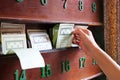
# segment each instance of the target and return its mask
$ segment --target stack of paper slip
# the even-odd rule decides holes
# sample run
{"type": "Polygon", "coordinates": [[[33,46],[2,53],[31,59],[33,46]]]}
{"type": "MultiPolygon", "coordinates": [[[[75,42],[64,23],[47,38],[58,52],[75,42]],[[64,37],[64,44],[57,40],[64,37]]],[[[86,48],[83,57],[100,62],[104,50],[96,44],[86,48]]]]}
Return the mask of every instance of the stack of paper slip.
{"type": "Polygon", "coordinates": [[[2,54],[13,53],[12,51],[11,53],[11,49],[22,49],[27,48],[26,40],[25,29],[25,24],[20,24],[6,23],[1,23],[1,38],[2,50],[2,54]]]}
{"type": "Polygon", "coordinates": [[[49,35],[48,35],[46,30],[36,29],[32,30],[34,29],[30,30],[32,29],[28,29],[27,32],[31,46],[31,47],[35,49],[42,50],[52,49],[52,45],[50,40],[49,35]]]}

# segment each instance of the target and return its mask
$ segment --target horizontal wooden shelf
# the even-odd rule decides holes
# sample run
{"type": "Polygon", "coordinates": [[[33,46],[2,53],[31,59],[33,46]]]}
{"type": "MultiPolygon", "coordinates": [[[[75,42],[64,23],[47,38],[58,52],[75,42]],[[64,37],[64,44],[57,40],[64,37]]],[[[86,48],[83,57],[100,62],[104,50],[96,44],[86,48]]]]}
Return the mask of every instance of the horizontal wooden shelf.
{"type": "Polygon", "coordinates": [[[29,19],[21,18],[23,19],[19,18],[14,18],[4,17],[0,17],[0,21],[2,22],[6,22],[17,23],[43,23],[47,24],[45,23],[50,24],[63,23],[69,23],[78,24],[92,26],[103,26],[103,23],[101,22],[83,22],[81,21],[82,22],[76,21],[61,21],[63,20],[59,21],[55,20],[54,22],[54,20],[48,21],[46,19],[46,21],[38,19],[29,19]]]}

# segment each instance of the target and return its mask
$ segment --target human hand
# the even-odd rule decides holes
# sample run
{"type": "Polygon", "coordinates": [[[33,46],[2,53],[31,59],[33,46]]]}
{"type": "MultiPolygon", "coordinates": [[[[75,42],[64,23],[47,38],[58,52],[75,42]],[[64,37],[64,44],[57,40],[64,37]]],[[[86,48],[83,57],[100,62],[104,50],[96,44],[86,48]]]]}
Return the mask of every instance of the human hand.
{"type": "Polygon", "coordinates": [[[79,28],[75,28],[73,32],[74,38],[73,39],[73,43],[79,45],[85,52],[90,53],[94,52],[95,47],[96,48],[99,48],[96,42],[95,41],[91,31],[87,29],[79,28]]]}

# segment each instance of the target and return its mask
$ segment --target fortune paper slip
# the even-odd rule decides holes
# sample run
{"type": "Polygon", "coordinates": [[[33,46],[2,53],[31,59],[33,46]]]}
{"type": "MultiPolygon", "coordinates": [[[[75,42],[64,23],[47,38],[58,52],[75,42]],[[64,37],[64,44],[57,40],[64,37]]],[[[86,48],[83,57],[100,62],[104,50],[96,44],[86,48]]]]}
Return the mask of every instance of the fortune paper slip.
{"type": "Polygon", "coordinates": [[[9,34],[7,33],[12,34],[16,34],[14,33],[19,34],[25,34],[25,24],[19,24],[7,23],[3,23],[2,21],[1,26],[1,33],[4,34],[9,34]]]}
{"type": "Polygon", "coordinates": [[[39,50],[34,49],[30,48],[26,49],[13,49],[13,52],[16,53],[16,54],[18,57],[20,61],[21,67],[23,69],[30,69],[34,68],[45,67],[45,63],[43,58],[39,51],[39,50]]]}
{"type": "Polygon", "coordinates": [[[72,45],[72,41],[73,35],[72,37],[72,32],[74,28],[74,24],[60,24],[59,27],[57,40],[56,44],[56,48],[60,48],[71,47],[72,45]]]}
{"type": "Polygon", "coordinates": [[[26,35],[24,34],[3,34],[2,36],[1,34],[2,42],[2,54],[8,54],[6,53],[12,54],[13,52],[9,50],[14,49],[26,49],[27,47],[26,39],[26,35]]]}
{"type": "Polygon", "coordinates": [[[2,53],[0,53],[1,54],[8,54],[6,53],[11,54],[13,53],[13,52],[9,50],[14,49],[22,49],[27,48],[26,39],[25,28],[25,24],[17,24],[9,23],[1,22],[0,33],[1,33],[1,37],[0,38],[2,46],[1,45],[2,49],[2,53]]]}
{"type": "Polygon", "coordinates": [[[52,49],[52,45],[49,37],[46,30],[27,30],[28,36],[29,36],[32,48],[38,49],[39,50],[43,50],[52,49]]]}

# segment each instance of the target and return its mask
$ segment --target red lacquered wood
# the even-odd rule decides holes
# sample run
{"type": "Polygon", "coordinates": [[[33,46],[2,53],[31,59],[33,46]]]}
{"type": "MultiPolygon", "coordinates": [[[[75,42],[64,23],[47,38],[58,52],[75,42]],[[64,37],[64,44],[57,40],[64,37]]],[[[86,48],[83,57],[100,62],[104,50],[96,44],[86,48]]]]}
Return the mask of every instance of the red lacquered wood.
{"type": "MultiPolygon", "coordinates": [[[[27,80],[81,80],[81,79],[89,77],[101,72],[100,68],[96,65],[93,65],[92,63],[92,59],[88,56],[81,50],[77,48],[72,48],[68,49],[62,50],[47,52],[42,52],[42,54],[44,58],[46,64],[50,64],[51,66],[52,71],[52,75],[49,77],[45,78],[41,78],[41,69],[39,68],[30,69],[26,70],[26,74],[27,80]],[[61,62],[66,60],[69,60],[70,62],[70,67],[71,67],[70,71],[63,73],[62,72],[61,68],[62,68],[61,66],[61,62]],[[79,64],[79,59],[82,57],[86,57],[86,66],[83,68],[79,68],[80,62],[79,64]]],[[[10,56],[0,56],[0,79],[3,80],[15,80],[14,77],[15,70],[19,69],[19,74],[20,74],[22,70],[21,69],[20,63],[19,60],[16,55],[11,55],[13,56],[8,55],[10,56]]]]}
{"type": "MultiPolygon", "coordinates": [[[[39,23],[72,23],[81,24],[99,26],[97,25],[102,25],[102,17],[103,19],[102,10],[102,0],[83,0],[84,2],[84,10],[82,11],[81,12],[78,8],[79,5],[78,4],[79,0],[68,0],[67,7],[66,9],[63,8],[64,0],[48,0],[48,4],[45,6],[41,5],[40,0],[25,0],[21,3],[19,3],[15,0],[1,0],[0,3],[0,22],[4,21],[9,22],[14,22],[14,21],[18,23],[20,22],[25,23],[25,22],[34,23],[32,22],[39,23]],[[96,2],[97,6],[97,10],[96,12],[92,12],[92,10],[91,6],[93,2],[96,2]]],[[[27,80],[79,80],[92,76],[101,72],[100,68],[96,65],[92,65],[92,59],[88,56],[81,50],[77,48],[69,48],[71,49],[58,50],[47,52],[48,51],[42,52],[46,64],[51,64],[52,74],[50,77],[45,78],[41,78],[41,72],[40,68],[37,68],[26,70],[26,74],[27,80]],[[61,62],[67,60],[71,61],[70,62],[71,70],[67,72],[63,73],[62,74],[61,67],[61,62]],[[79,64],[79,59],[82,57],[86,57],[86,66],[83,68],[79,68],[80,62],[79,64]]],[[[0,56],[0,80],[15,80],[15,78],[14,74],[17,69],[19,70],[19,75],[22,71],[19,60],[16,55],[9,55],[7,56],[0,56]]]]}
{"type": "Polygon", "coordinates": [[[64,22],[71,23],[87,24],[90,25],[102,25],[102,20],[103,22],[102,15],[103,11],[102,10],[102,0],[83,0],[84,6],[84,7],[83,11],[80,11],[78,7],[79,7],[79,0],[68,0],[67,3],[67,8],[65,9],[63,8],[64,0],[48,0],[48,4],[44,6],[42,4],[41,6],[40,0],[24,0],[23,2],[19,3],[15,0],[1,0],[0,3],[0,19],[3,20],[14,20],[23,21],[40,22],[57,23],[66,23],[64,22]],[[96,12],[92,12],[92,3],[95,2],[97,6],[97,8],[96,12]]]}

